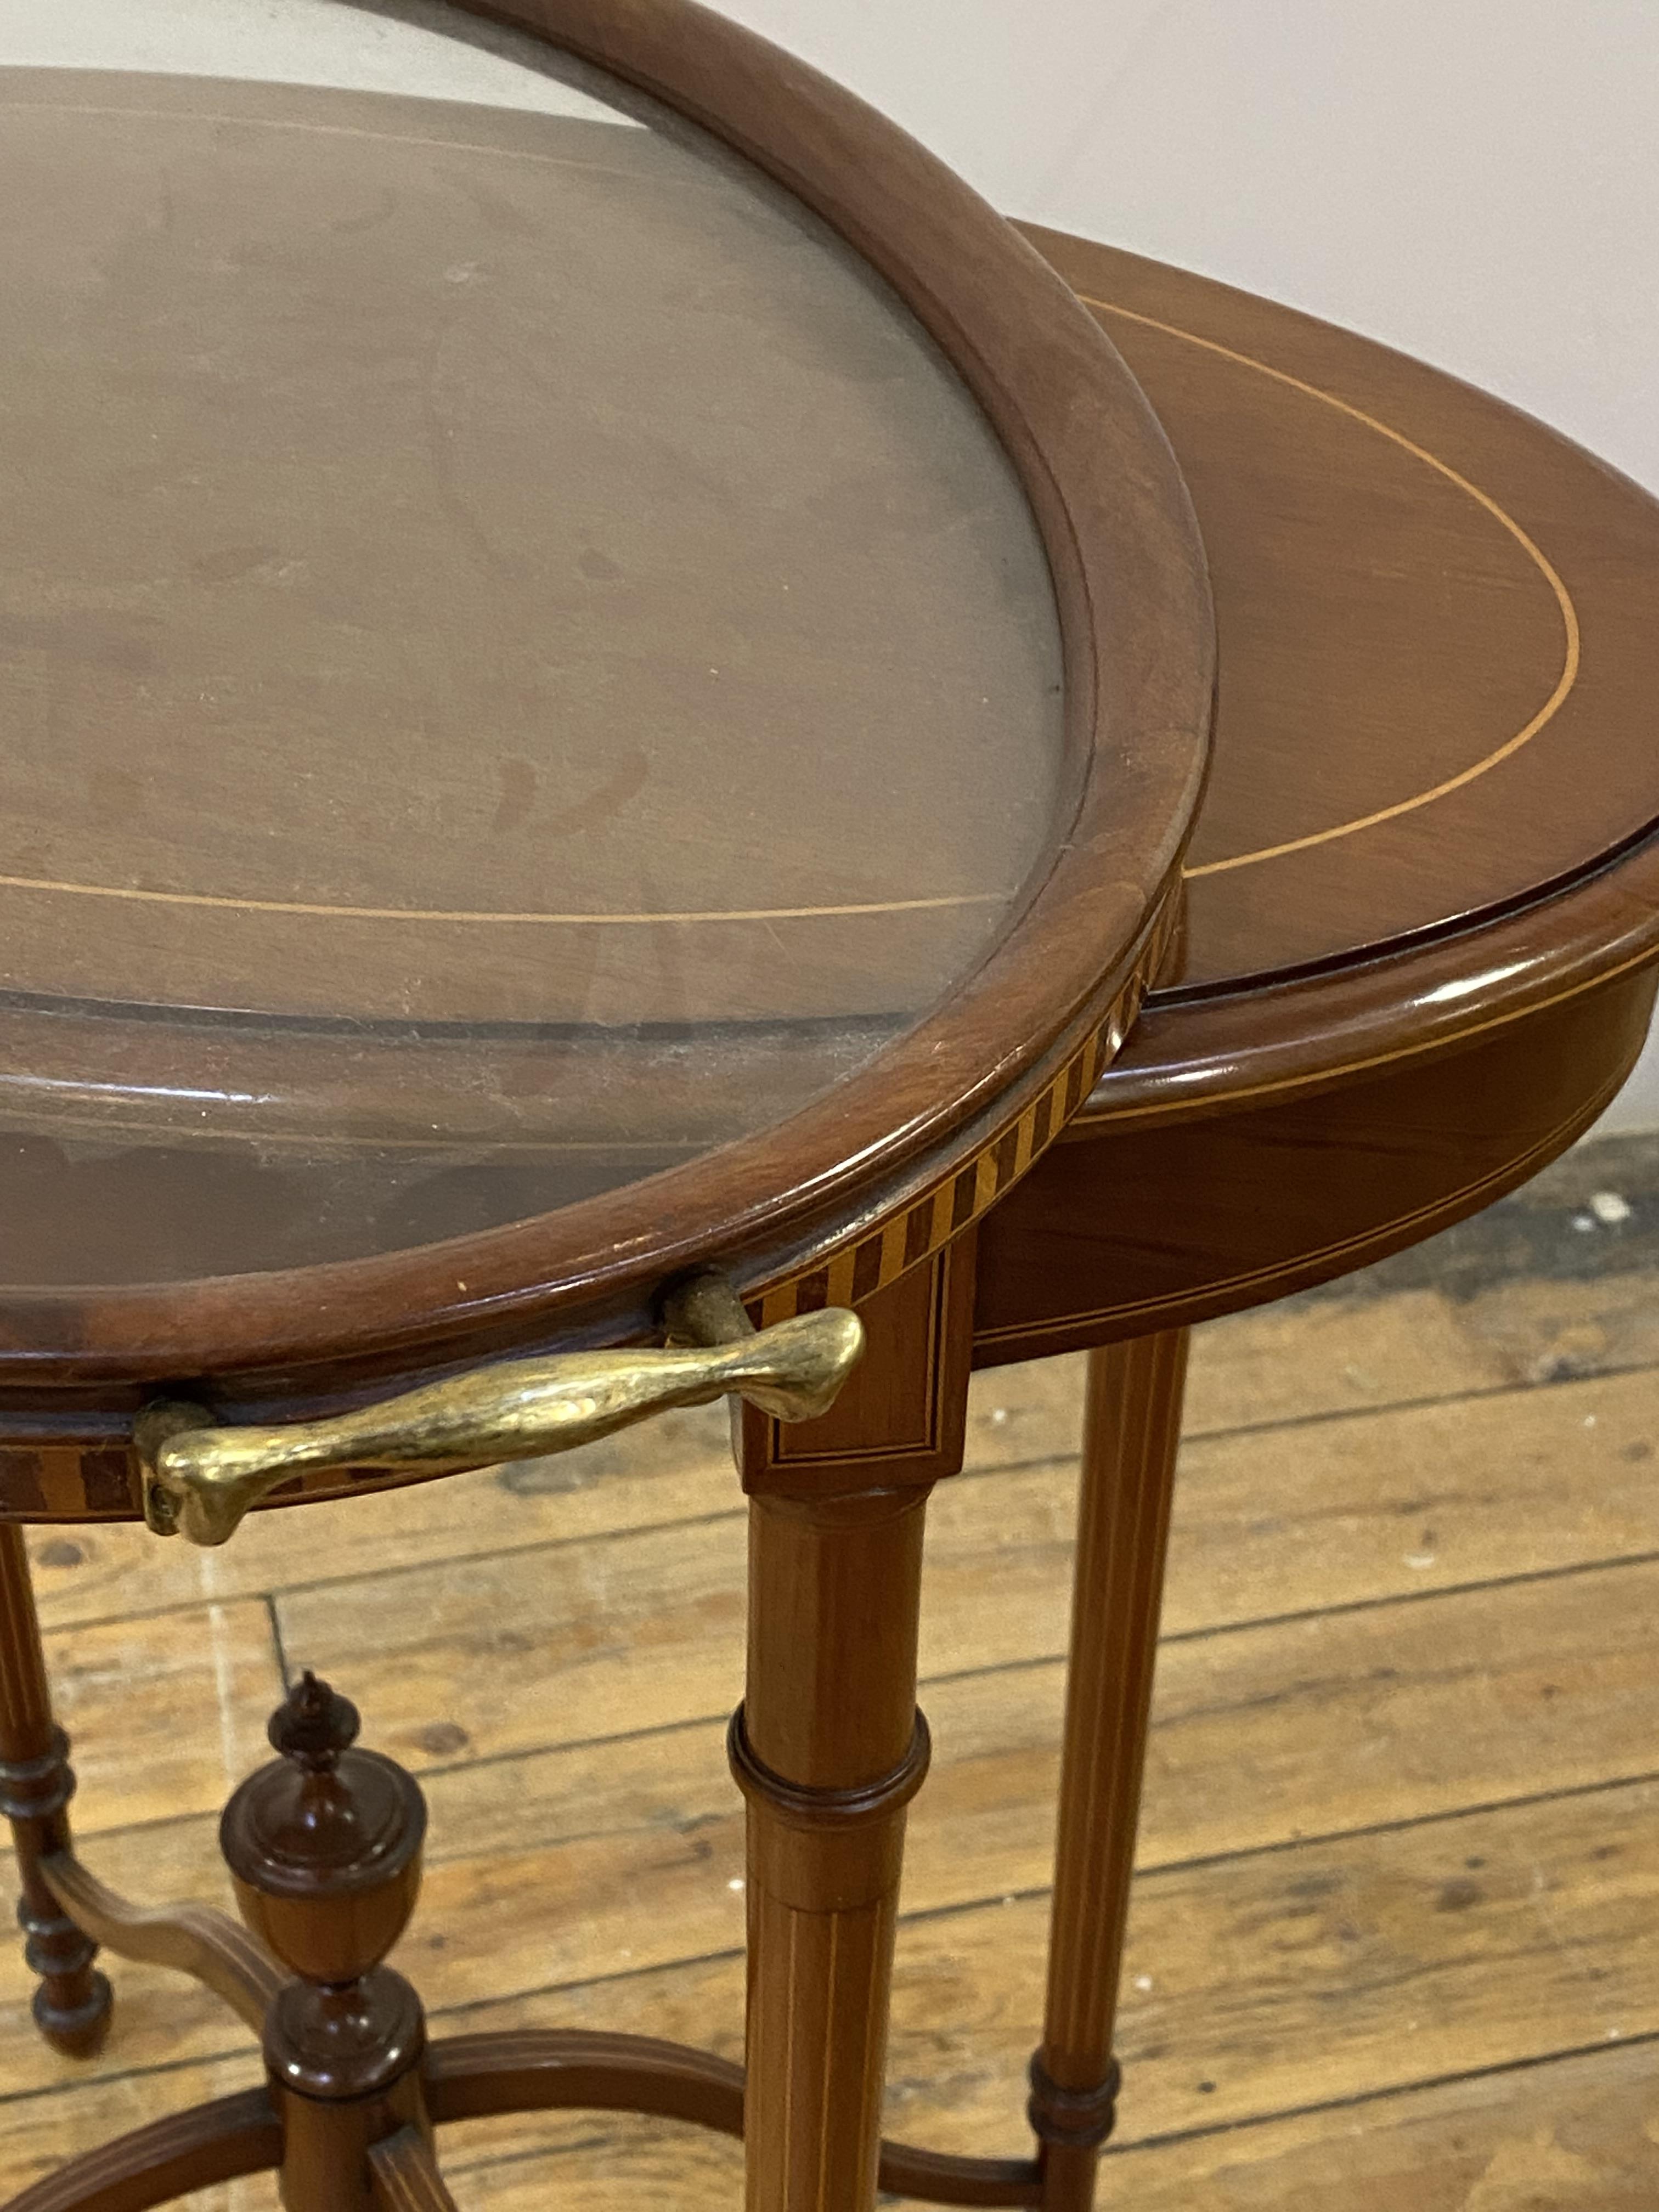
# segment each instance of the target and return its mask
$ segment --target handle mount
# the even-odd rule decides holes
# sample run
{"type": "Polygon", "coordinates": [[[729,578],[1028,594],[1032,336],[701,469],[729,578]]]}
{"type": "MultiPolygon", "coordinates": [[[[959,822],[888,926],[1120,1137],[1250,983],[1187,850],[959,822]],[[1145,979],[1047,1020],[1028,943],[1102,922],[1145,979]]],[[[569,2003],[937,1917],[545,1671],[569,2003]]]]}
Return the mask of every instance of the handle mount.
{"type": "Polygon", "coordinates": [[[228,1540],[248,1510],[276,1486],[301,1473],[359,1468],[445,1473],[562,1451],[594,1440],[671,1407],[700,1405],[734,1393],[785,1422],[811,1419],[828,1410],[864,1349],[864,1327],[853,1311],[829,1308],[756,1331],[727,1279],[710,1273],[689,1279],[665,1303],[667,1342],[665,1348],[552,1354],[481,1369],[333,1418],[272,1427],[219,1425],[204,1407],[174,1401],[151,1404],[135,1423],[135,1438],[143,1466],[144,1514],[151,1530],[211,1547],[228,1540]]]}

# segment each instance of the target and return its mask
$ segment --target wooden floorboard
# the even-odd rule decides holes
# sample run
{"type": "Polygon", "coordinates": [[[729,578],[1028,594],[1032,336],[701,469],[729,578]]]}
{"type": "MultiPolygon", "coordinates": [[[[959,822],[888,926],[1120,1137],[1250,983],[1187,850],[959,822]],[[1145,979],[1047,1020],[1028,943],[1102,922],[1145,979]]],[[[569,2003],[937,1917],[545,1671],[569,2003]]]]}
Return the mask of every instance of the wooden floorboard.
{"type": "MultiPolygon", "coordinates": [[[[1300,1301],[1202,1331],[1194,1361],[1123,2005],[1123,2121],[1100,2202],[1154,2212],[1306,2212],[1364,2201],[1381,2212],[1651,2212],[1659,2172],[1659,1280],[1628,1273],[1604,1282],[1505,1279],[1300,1301]]],[[[363,1707],[367,1737],[421,1771],[433,1814],[426,1892],[399,1961],[426,1992],[436,2033],[535,2023],[632,2028],[739,2048],[742,1838],[720,1736],[741,1674],[743,1520],[716,1418],[687,1415],[566,1461],[259,1520],[223,1553],[203,1554],[125,1529],[33,1533],[51,1660],[82,1779],[76,1814],[94,1865],[132,1890],[223,1897],[215,1819],[228,1784],[257,1761],[283,1659],[329,1670],[363,1707]]],[[[890,2074],[892,2126],[945,2148],[1018,2150],[1023,2070],[1039,2012],[1079,1379],[1072,1360],[989,1374],[975,1383],[968,1474],[937,1496],[929,1540],[923,1661],[937,1764],[912,1819],[890,2074]]],[[[112,2131],[257,2078],[251,2039],[188,1984],[119,1964],[117,2032],[90,2069],[45,2051],[27,2020],[27,1979],[9,1946],[0,1969],[0,2187],[9,2190],[112,2131]]],[[[741,2197],[733,2147],[626,2118],[550,2115],[471,2124],[447,2136],[447,2166],[462,2207],[732,2207],[741,2197]]],[[[200,2199],[202,2212],[255,2212],[275,2200],[257,2180],[200,2199]]]]}

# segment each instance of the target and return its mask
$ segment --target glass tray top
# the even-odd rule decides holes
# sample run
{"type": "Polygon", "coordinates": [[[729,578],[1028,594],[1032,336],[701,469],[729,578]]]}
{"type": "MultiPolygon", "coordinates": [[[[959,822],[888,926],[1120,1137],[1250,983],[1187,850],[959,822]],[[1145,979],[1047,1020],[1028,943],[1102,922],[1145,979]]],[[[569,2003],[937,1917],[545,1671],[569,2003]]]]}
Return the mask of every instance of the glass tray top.
{"type": "MultiPolygon", "coordinates": [[[[998,936],[1064,808],[1059,635],[1047,566],[1020,485],[975,402],[896,296],[823,223],[709,137],[528,40],[438,39],[376,15],[378,67],[399,37],[419,94],[369,88],[319,46],[318,83],[295,83],[292,50],[212,78],[151,66],[1,70],[0,679],[0,1283],[137,1282],[374,1255],[546,1212],[782,1119],[921,1016],[998,936]]],[[[360,11],[331,0],[310,16],[359,33],[360,11]]]]}

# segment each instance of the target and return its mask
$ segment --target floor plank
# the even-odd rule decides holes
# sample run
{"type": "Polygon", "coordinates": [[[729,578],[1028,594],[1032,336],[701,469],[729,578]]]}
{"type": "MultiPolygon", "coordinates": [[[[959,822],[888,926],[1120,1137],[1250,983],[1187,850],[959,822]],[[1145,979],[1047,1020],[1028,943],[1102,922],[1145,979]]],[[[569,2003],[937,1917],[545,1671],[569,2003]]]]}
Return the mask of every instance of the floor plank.
{"type": "MultiPolygon", "coordinates": [[[[1659,1564],[1599,1571],[1593,1603],[1573,1576],[1407,1601],[1171,1644],[1161,1656],[1140,1861],[1152,1869],[1271,1850],[1316,1820],[1325,1834],[1431,1819],[1465,1805],[1595,1788],[1614,1772],[1638,1771],[1659,1737],[1659,1679],[1650,1663],[1659,1564]],[[1218,1772],[1249,1777],[1248,1787],[1216,1790],[1218,1772]]],[[[736,1950],[743,1930],[741,1816],[724,1766],[720,1724],[711,1723],[519,1759],[458,1765],[428,1778],[431,1831],[422,1905],[398,1958],[436,2010],[672,1964],[678,1958],[736,1950]]],[[[938,1747],[934,1771],[913,1815],[903,1901],[907,1913],[929,1916],[1041,1888],[1048,1874],[1063,1677],[1054,1662],[937,1682],[927,1697],[938,1747]]],[[[86,1845],[93,1866],[149,1890],[223,1895],[210,1818],[86,1845]]],[[[159,2033],[167,2051],[205,2057],[235,2043],[211,2002],[185,1985],[123,1968],[123,2044],[159,2033]]],[[[0,2017],[0,2079],[61,2080],[64,2070],[32,2037],[21,1975],[0,2017]]]]}
{"type": "MultiPolygon", "coordinates": [[[[1172,1632],[1328,1606],[1659,1549],[1659,1495],[1643,1455],[1659,1430],[1659,1376],[1652,1371],[1542,1393],[1503,1395],[1302,1426],[1188,1447],[1166,1616],[1172,1632]]],[[[386,1747],[419,1767],[465,1748],[486,1756],[726,1711],[738,1695],[744,1598],[742,1522],[722,1519],[280,1595],[276,1614],[289,1658],[349,1681],[386,1747]]],[[[1063,1463],[943,1486],[930,1508],[921,1657],[924,1676],[1063,1650],[1075,1476],[1063,1463]]]]}
{"type": "Polygon", "coordinates": [[[1649,2212],[1655,2201],[1659,2122],[1655,2094],[1659,2051],[1650,2043],[1623,2045],[1515,2072],[1506,2070],[1121,2154],[1109,2163],[1100,2192],[1103,2212],[1121,2205],[1138,2212],[1323,2212],[1362,2201],[1370,2212],[1649,2212]]]}
{"type": "Polygon", "coordinates": [[[264,1723],[283,1686],[270,1613],[258,1598],[223,1604],[198,1604],[167,1613],[48,1633],[45,1640],[58,1718],[72,1736],[79,1787],[78,1818],[93,1828],[172,1818],[182,1812],[217,1808],[237,1781],[267,1753],[264,1723]]]}
{"type": "Polygon", "coordinates": [[[1188,1376],[1186,1434],[1190,1437],[1464,1395],[1504,1385],[1516,1379],[1503,1352],[1437,1288],[1418,1288],[1373,1301],[1297,1300],[1227,1316],[1195,1330],[1188,1376]]]}
{"type": "MultiPolygon", "coordinates": [[[[1194,1359],[1125,2001],[1123,2136],[1100,2201],[1152,2212],[1310,2212],[1364,2195],[1382,2212],[1631,2212],[1659,2201],[1659,1728],[1652,1635],[1659,1602],[1659,1352],[1632,1272],[1611,1284],[1507,1280],[1467,1267],[1456,1285],[1297,1301],[1201,1331],[1194,1359]]],[[[94,1867],[127,1888],[225,1898],[213,1817],[228,1782],[258,1761],[284,1653],[333,1671],[365,1710],[366,1737],[421,1769],[433,1811],[426,1893],[400,1960],[421,1982],[440,2033],[535,2021],[635,2028],[739,2051],[742,1837],[720,1736],[741,1671],[743,1524],[717,1415],[685,1417],[565,1460],[256,1522],[225,1553],[204,1554],[127,1529],[32,1532],[54,1668],[83,1781],[76,1814],[94,1867]]],[[[1074,1361],[994,1371],[975,1382],[969,1475],[934,1500],[923,1661],[939,1754],[913,1820],[893,2054],[894,2124],[941,2147],[1005,2152],[1023,2144],[1021,2074],[1038,2017],[1080,1378],[1074,1361]]],[[[177,1978],[119,1964],[117,2033],[90,2070],[46,2053],[27,2018],[27,1978],[9,1945],[0,1957],[0,2188],[18,2187],[59,2153],[258,2074],[251,2038],[177,1978]]],[[[625,2118],[546,2114],[455,2130],[446,2159],[463,2212],[526,2204],[732,2206],[740,2172],[734,2147],[625,2118]]],[[[198,2212],[275,2212],[269,2186],[248,2182],[202,2201],[198,2212]]]]}
{"type": "Polygon", "coordinates": [[[1483,1288],[1459,1308],[1461,1319],[1471,1339],[1500,1364],[1506,1378],[1529,1384],[1651,1365],[1659,1361],[1659,1273],[1650,1270],[1610,1273],[1590,1282],[1525,1279],[1497,1281],[1483,1288]]]}
{"type": "MultiPolygon", "coordinates": [[[[1643,1784],[1147,1875],[1139,1885],[1131,1929],[1121,2045],[1127,2077],[1121,2142],[1158,2142],[1506,2067],[1522,2141],[1534,2062],[1659,2033],[1659,1786],[1643,1784]]],[[[1041,2011],[1042,1899],[912,1919],[902,1927],[890,2068],[889,2130],[938,2148],[1004,2154],[1023,2140],[1024,2068],[1041,2011]]],[[[736,1954],[573,1985],[552,1996],[470,2008],[454,2023],[470,2032],[535,2022],[651,2033],[735,2051],[741,2032],[741,1961],[736,1954]]],[[[549,2154],[581,2140],[623,2179],[635,2130],[597,2115],[486,2122],[455,2137],[452,2164],[549,2154]]]]}
{"type": "Polygon", "coordinates": [[[1659,1369],[1537,1389],[1518,1390],[1183,1444],[1164,1617],[1165,1631],[1189,1632],[1221,1623],[1364,1601],[1409,1590],[1448,1588],[1659,1551],[1659,1369]]]}

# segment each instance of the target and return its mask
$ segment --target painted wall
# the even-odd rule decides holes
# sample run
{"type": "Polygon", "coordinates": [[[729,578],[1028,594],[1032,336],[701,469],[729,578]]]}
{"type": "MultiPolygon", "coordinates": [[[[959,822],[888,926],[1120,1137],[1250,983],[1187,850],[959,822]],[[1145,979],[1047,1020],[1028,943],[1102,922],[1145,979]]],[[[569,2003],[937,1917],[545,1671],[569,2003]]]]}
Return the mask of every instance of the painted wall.
{"type": "Polygon", "coordinates": [[[0,0],[0,63],[38,67],[106,69],[228,77],[248,76],[362,90],[397,92],[601,118],[609,112],[550,79],[532,76],[513,57],[518,41],[474,21],[465,43],[443,34],[443,0],[399,0],[394,12],[337,0],[0,0]]]}
{"type": "MultiPolygon", "coordinates": [[[[1659,492],[1659,0],[723,0],[726,12],[823,66],[916,132],[1006,210],[1109,240],[1254,289],[1419,354],[1528,408],[1659,492]]],[[[429,32],[311,0],[0,0],[0,59],[91,60],[129,67],[261,68],[328,41],[330,81],[508,98],[504,63],[444,57],[429,32]]],[[[1606,1126],[1659,1127],[1659,1047],[1655,1048],[1606,1126]]],[[[404,13],[434,21],[430,0],[413,0],[404,13]]]]}

